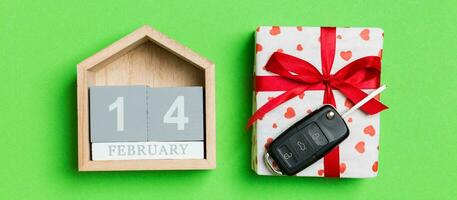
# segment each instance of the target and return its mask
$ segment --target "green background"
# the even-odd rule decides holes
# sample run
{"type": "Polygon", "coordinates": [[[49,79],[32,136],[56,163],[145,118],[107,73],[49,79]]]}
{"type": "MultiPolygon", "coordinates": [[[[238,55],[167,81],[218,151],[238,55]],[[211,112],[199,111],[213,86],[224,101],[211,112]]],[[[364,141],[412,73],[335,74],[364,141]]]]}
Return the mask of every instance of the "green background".
{"type": "Polygon", "coordinates": [[[457,70],[456,52],[457,48],[456,1],[285,1],[148,1],[8,1],[0,0],[0,199],[206,199],[354,199],[455,199],[457,195],[457,147],[456,80],[457,70]],[[382,80],[390,88],[384,92],[382,100],[391,108],[382,114],[382,134],[378,177],[373,179],[335,179],[256,176],[250,168],[250,134],[243,128],[251,112],[251,91],[254,39],[254,30],[258,25],[351,26],[371,26],[384,28],[385,33],[382,80]],[[205,56],[216,63],[217,115],[217,169],[210,171],[163,171],[77,173],[76,64],[144,24],[148,24],[205,56]]]}

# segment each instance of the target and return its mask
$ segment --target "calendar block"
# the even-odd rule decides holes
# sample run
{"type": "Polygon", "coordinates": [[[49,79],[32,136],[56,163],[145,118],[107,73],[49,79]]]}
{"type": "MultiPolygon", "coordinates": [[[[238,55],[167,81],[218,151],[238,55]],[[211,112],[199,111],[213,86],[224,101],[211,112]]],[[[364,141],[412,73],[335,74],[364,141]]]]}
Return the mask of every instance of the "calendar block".
{"type": "Polygon", "coordinates": [[[203,91],[203,87],[175,87],[171,88],[148,88],[148,141],[202,141],[204,138],[204,127],[203,91]]]}
{"type": "Polygon", "coordinates": [[[134,142],[147,141],[147,86],[94,86],[89,88],[90,108],[90,134],[91,142],[134,142]]]}

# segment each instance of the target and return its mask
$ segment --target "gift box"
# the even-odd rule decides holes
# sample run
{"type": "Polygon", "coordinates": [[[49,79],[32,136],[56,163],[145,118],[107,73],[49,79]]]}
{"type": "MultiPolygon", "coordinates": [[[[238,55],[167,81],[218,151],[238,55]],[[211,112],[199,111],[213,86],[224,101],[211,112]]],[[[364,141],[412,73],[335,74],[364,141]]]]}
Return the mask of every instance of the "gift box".
{"type": "MultiPolygon", "coordinates": [[[[324,104],[332,104],[341,113],[347,110],[373,90],[379,87],[380,79],[383,36],[383,30],[376,28],[365,28],[297,27],[263,26],[256,30],[254,97],[253,105],[254,113],[248,125],[253,125],[252,158],[252,168],[258,175],[272,175],[264,161],[264,154],[269,144],[280,134],[293,124],[324,104]]],[[[295,176],[364,178],[377,176],[380,126],[380,111],[386,108],[379,100],[378,96],[345,119],[350,130],[350,134],[346,139],[323,158],[300,172],[295,176]]]]}

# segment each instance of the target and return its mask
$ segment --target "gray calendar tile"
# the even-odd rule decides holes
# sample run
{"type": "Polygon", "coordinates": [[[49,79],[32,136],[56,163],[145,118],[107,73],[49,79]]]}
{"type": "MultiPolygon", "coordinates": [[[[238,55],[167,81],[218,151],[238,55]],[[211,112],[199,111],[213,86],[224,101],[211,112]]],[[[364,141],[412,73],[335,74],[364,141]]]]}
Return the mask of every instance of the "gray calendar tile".
{"type": "Polygon", "coordinates": [[[90,112],[90,132],[91,142],[136,142],[147,141],[147,86],[94,86],[89,88],[90,112]]]}
{"type": "Polygon", "coordinates": [[[171,88],[148,88],[148,141],[201,141],[204,137],[204,130],[203,87],[173,87],[171,88]]]}

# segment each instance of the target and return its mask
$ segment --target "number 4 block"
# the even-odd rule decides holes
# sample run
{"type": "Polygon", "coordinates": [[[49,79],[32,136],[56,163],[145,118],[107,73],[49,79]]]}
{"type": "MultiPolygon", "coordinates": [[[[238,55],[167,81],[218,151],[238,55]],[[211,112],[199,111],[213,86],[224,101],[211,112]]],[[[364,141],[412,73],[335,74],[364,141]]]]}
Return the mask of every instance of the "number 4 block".
{"type": "Polygon", "coordinates": [[[148,88],[148,141],[202,141],[204,137],[203,123],[204,119],[203,98],[203,87],[175,87],[171,88],[148,88]]]}
{"type": "Polygon", "coordinates": [[[101,142],[140,142],[147,141],[147,86],[94,86],[89,88],[90,104],[90,135],[92,143],[101,142]]]}

